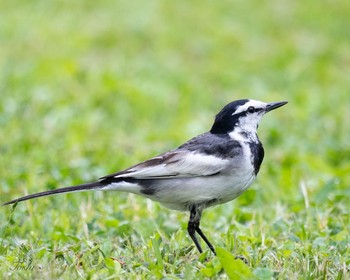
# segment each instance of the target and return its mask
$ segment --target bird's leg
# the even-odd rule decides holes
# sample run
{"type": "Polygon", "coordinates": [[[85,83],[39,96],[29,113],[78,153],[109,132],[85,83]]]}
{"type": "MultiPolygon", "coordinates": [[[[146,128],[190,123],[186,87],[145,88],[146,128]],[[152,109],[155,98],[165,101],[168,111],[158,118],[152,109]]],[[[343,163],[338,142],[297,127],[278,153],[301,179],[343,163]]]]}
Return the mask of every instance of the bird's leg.
{"type": "Polygon", "coordinates": [[[215,250],[213,246],[209,241],[202,231],[199,227],[199,222],[196,228],[197,233],[199,234],[208,246],[210,249],[214,254],[215,256],[216,254],[215,250]]]}
{"type": "Polygon", "coordinates": [[[192,206],[190,210],[190,219],[188,225],[188,230],[189,234],[191,237],[200,253],[202,253],[202,249],[196,237],[195,232],[197,232],[202,238],[208,246],[212,252],[216,255],[214,248],[202,231],[199,226],[202,213],[202,210],[195,206],[192,206]]]}
{"type": "Polygon", "coordinates": [[[196,236],[196,232],[197,224],[199,225],[200,214],[198,219],[198,212],[196,206],[192,206],[190,210],[190,216],[187,229],[189,234],[191,238],[195,244],[199,252],[202,253],[203,251],[200,245],[196,236]]]}

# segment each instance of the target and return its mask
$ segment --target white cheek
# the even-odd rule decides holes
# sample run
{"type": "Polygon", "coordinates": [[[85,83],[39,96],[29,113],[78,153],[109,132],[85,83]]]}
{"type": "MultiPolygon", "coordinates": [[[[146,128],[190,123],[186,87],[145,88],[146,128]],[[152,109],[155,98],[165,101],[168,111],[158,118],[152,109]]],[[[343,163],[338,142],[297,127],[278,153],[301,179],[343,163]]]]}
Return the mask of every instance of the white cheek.
{"type": "Polygon", "coordinates": [[[252,115],[248,115],[245,117],[240,119],[238,125],[243,129],[247,131],[254,132],[256,131],[259,123],[262,117],[262,115],[260,114],[250,114],[252,115]]]}

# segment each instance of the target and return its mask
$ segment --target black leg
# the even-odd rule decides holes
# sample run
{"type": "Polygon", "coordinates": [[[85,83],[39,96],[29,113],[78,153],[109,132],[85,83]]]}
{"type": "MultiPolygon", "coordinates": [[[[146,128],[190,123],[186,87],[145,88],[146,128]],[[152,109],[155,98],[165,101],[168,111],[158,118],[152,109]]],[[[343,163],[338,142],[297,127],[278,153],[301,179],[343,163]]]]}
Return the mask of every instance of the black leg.
{"type": "MultiPolygon", "coordinates": [[[[197,216],[197,212],[195,207],[193,206],[190,211],[190,218],[188,223],[188,227],[187,229],[189,234],[191,238],[195,244],[199,252],[202,253],[203,251],[200,245],[196,236],[196,223],[199,223],[197,222],[196,222],[198,218],[195,216],[197,216]]],[[[199,217],[200,220],[200,215],[199,217]]]]}
{"type": "Polygon", "coordinates": [[[204,234],[199,227],[199,223],[198,226],[196,228],[197,233],[199,234],[208,246],[210,249],[214,254],[215,256],[216,254],[215,250],[213,246],[214,245],[212,245],[204,234]]]}
{"type": "Polygon", "coordinates": [[[195,206],[190,207],[190,217],[188,225],[188,232],[190,236],[191,237],[200,253],[202,253],[202,249],[199,243],[195,234],[196,231],[205,242],[213,253],[216,255],[214,248],[202,231],[199,226],[202,212],[203,211],[199,209],[195,206]]]}

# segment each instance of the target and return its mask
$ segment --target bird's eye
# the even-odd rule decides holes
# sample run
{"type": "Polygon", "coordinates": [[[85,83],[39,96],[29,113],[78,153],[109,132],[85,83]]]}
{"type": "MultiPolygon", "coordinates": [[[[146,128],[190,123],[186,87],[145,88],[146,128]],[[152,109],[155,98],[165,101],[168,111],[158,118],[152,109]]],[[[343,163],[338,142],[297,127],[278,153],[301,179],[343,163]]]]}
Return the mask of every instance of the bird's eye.
{"type": "Polygon", "coordinates": [[[255,108],[252,106],[250,106],[247,110],[248,113],[254,113],[255,112],[255,108]]]}

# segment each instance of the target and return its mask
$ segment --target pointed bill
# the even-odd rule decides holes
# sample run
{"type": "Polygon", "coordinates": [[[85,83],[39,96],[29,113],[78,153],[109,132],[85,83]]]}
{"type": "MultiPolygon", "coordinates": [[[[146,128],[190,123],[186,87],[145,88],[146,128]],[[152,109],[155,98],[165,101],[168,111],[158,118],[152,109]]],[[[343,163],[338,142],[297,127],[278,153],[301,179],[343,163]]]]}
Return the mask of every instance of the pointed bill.
{"type": "Polygon", "coordinates": [[[276,109],[288,103],[288,101],[283,101],[279,102],[276,102],[268,103],[266,107],[265,111],[268,112],[272,110],[276,109]]]}

